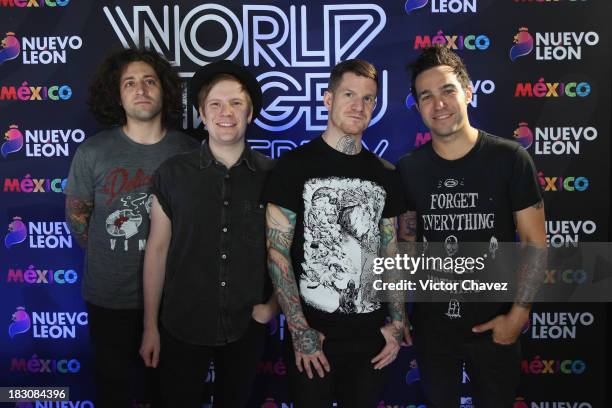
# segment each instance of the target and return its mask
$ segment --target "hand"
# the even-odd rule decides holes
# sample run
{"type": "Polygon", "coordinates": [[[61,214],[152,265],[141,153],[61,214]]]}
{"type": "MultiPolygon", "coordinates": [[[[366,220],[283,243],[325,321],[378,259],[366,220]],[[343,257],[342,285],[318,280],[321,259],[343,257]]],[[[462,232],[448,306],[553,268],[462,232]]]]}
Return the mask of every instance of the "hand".
{"type": "Polygon", "coordinates": [[[408,347],[413,345],[413,343],[410,331],[410,325],[407,321],[403,326],[403,338],[401,344],[402,347],[408,347]]]}
{"type": "Polygon", "coordinates": [[[401,322],[395,321],[385,325],[380,329],[386,341],[385,345],[379,354],[374,357],[371,361],[374,365],[374,369],[381,369],[393,362],[396,358],[400,349],[400,344],[404,335],[404,326],[401,322]]]}
{"type": "Polygon", "coordinates": [[[515,343],[520,333],[522,328],[528,318],[528,310],[526,315],[519,313],[514,313],[514,308],[512,312],[504,315],[500,315],[489,321],[471,328],[474,333],[481,333],[492,329],[492,338],[495,343],[503,345],[509,345],[515,343]]]}
{"type": "Polygon", "coordinates": [[[141,345],[139,352],[140,355],[143,359],[146,367],[151,367],[156,368],[159,362],[160,346],[160,336],[157,327],[152,328],[144,330],[141,345]]]}
{"type": "Polygon", "coordinates": [[[292,337],[295,356],[295,362],[299,372],[305,371],[309,379],[313,378],[313,368],[322,379],[324,376],[324,371],[329,372],[330,366],[328,361],[322,350],[322,344],[325,338],[323,334],[310,327],[306,329],[297,329],[292,332],[292,337]]]}
{"type": "Polygon", "coordinates": [[[263,324],[267,324],[276,314],[276,308],[266,303],[261,304],[257,304],[253,306],[252,318],[259,323],[263,324]]]}

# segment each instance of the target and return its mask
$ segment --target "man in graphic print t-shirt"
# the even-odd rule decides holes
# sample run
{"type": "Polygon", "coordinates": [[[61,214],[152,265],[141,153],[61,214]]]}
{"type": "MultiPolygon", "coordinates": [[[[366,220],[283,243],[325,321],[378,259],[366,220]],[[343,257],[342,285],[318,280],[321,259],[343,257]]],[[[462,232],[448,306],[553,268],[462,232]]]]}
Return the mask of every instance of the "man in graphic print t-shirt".
{"type": "Polygon", "coordinates": [[[402,340],[404,323],[403,304],[388,304],[388,309],[376,299],[372,284],[374,277],[372,266],[375,256],[395,256],[395,217],[405,209],[399,179],[389,164],[362,148],[361,138],[370,121],[376,103],[377,83],[376,69],[368,62],[360,60],[346,60],[333,69],[324,99],[329,118],[325,132],[311,142],[283,155],[270,174],[263,198],[268,203],[266,216],[269,271],[282,309],[287,319],[292,341],[285,350],[292,395],[296,408],[328,408],[336,399],[339,407],[373,407],[378,403],[384,379],[382,369],[396,358],[402,340]],[[392,321],[385,325],[387,311],[392,321]]]}
{"type": "MultiPolygon", "coordinates": [[[[66,217],[72,233],[86,252],[85,270],[82,285],[82,294],[87,306],[89,327],[95,355],[96,408],[132,406],[131,388],[134,380],[131,375],[131,365],[138,356],[138,348],[142,332],[143,307],[142,264],[148,234],[152,197],[150,191],[151,177],[158,165],[171,156],[197,148],[198,144],[188,136],[172,129],[180,117],[180,79],[166,60],[154,51],[143,49],[127,49],[112,54],[102,63],[90,89],[89,105],[97,121],[112,127],[89,138],[78,148],[73,159],[66,188],[66,217]]],[[[150,388],[154,391],[160,386],[151,384],[150,388]]]]}
{"type": "MultiPolygon", "coordinates": [[[[544,268],[546,239],[545,235],[543,202],[533,163],[528,154],[516,143],[492,136],[471,126],[466,112],[472,95],[468,74],[460,58],[444,47],[433,47],[425,50],[412,66],[412,91],[423,120],[430,130],[433,141],[401,158],[397,166],[402,178],[409,211],[400,217],[399,241],[441,242],[443,255],[451,257],[459,253],[463,242],[483,242],[487,244],[489,258],[494,258],[501,242],[514,242],[517,231],[522,242],[534,248],[537,262],[527,265],[533,277],[544,268]]],[[[466,369],[474,389],[473,402],[476,407],[493,408],[512,407],[519,378],[520,353],[517,339],[529,316],[532,288],[540,282],[535,279],[523,281],[527,290],[519,293],[514,304],[463,302],[460,294],[448,292],[446,303],[415,303],[412,318],[417,359],[429,407],[444,408],[456,407],[460,404],[459,384],[466,369]]],[[[462,274],[446,279],[461,280],[462,274]]]]}

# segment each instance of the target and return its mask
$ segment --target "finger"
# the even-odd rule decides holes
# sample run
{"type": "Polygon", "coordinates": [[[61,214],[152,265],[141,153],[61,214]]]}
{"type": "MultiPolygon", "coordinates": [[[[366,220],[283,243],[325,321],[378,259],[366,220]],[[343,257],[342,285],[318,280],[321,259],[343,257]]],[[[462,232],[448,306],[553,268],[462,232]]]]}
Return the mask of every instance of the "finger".
{"type": "Polygon", "coordinates": [[[154,347],[152,358],[152,367],[156,368],[157,367],[159,362],[160,349],[161,348],[157,347],[155,349],[154,347]]]}
{"type": "Polygon", "coordinates": [[[320,351],[320,355],[318,357],[319,360],[325,370],[325,371],[330,372],[331,368],[329,363],[324,353],[320,351]]]}
{"type": "Polygon", "coordinates": [[[310,361],[321,379],[322,378],[325,376],[323,368],[319,362],[317,356],[314,356],[310,361]]]}
{"type": "Polygon", "coordinates": [[[476,333],[480,333],[493,329],[494,325],[494,321],[492,320],[489,321],[484,323],[473,327],[472,330],[472,331],[476,333]]]}
{"type": "Polygon", "coordinates": [[[389,352],[387,349],[387,347],[384,347],[379,354],[376,355],[371,361],[371,363],[375,364],[385,358],[389,353],[389,352]]]}
{"type": "Polygon", "coordinates": [[[310,361],[306,356],[303,360],[304,366],[304,368],[309,379],[312,379],[313,377],[312,369],[310,365],[310,361]]]}
{"type": "Polygon", "coordinates": [[[403,332],[404,336],[400,345],[405,347],[408,346],[412,346],[412,339],[410,331],[408,327],[404,327],[403,332]]]}
{"type": "Polygon", "coordinates": [[[375,369],[382,369],[393,361],[395,360],[395,354],[387,354],[384,359],[374,366],[375,369]]]}
{"type": "Polygon", "coordinates": [[[303,371],[302,361],[301,354],[296,352],[295,352],[295,363],[298,370],[301,374],[303,371]]]}

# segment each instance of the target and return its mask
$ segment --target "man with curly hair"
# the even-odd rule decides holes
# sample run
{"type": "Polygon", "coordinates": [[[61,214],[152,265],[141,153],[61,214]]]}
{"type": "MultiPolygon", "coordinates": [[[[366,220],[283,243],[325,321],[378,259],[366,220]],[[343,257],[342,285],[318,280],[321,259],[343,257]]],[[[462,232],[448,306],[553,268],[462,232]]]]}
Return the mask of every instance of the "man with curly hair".
{"type": "Polygon", "coordinates": [[[112,127],[87,139],[77,150],[73,159],[66,188],[66,218],[73,234],[86,253],[82,290],[88,313],[90,333],[95,353],[96,408],[131,406],[132,363],[137,359],[142,330],[143,312],[142,266],[148,230],[152,198],[149,190],[152,175],[161,162],[176,154],[197,148],[196,141],[173,129],[180,116],[180,80],[168,62],[156,52],[146,49],[125,49],[112,54],[101,64],[90,88],[89,107],[98,121],[112,127]]]}

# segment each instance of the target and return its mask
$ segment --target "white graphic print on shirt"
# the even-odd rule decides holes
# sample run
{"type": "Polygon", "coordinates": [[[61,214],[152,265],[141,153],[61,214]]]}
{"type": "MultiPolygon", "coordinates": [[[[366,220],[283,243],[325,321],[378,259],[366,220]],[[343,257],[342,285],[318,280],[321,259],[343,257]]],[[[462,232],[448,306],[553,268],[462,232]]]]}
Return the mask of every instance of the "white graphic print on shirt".
{"type": "Polygon", "coordinates": [[[300,278],[299,287],[301,295],[308,305],[324,312],[357,313],[366,313],[376,310],[379,306],[372,289],[373,276],[372,269],[373,261],[377,254],[380,243],[379,224],[385,203],[386,193],[384,189],[374,182],[358,179],[333,177],[321,179],[310,179],[305,183],[303,195],[304,205],[304,261],[302,265],[304,272],[300,278]]]}

